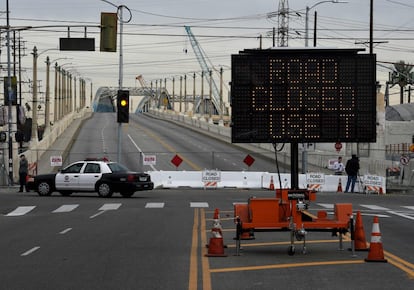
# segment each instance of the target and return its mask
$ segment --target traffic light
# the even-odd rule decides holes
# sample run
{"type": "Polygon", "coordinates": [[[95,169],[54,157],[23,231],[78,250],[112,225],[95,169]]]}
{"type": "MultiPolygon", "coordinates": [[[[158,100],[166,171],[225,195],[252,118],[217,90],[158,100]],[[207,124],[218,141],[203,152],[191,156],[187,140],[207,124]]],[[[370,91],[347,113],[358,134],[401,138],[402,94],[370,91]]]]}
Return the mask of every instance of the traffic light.
{"type": "Polygon", "coordinates": [[[101,12],[101,21],[100,44],[100,51],[109,52],[116,52],[117,34],[117,24],[118,18],[117,13],[107,13],[103,12],[102,14],[101,12]]]}
{"type": "Polygon", "coordinates": [[[129,91],[127,90],[118,90],[117,95],[117,122],[120,123],[128,123],[129,121],[129,91]]]}

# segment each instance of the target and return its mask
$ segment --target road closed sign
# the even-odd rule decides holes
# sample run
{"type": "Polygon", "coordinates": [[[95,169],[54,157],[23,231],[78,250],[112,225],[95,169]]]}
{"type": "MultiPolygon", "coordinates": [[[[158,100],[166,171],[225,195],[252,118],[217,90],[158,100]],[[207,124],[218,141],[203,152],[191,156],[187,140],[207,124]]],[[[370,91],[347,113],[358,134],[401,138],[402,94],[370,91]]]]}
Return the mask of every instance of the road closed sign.
{"type": "Polygon", "coordinates": [[[307,184],[325,184],[325,174],[323,173],[307,173],[306,176],[307,184]]]}
{"type": "Polygon", "coordinates": [[[202,173],[202,182],[221,182],[221,172],[217,170],[204,170],[202,173]]]}
{"type": "Polygon", "coordinates": [[[376,186],[381,187],[382,185],[382,177],[380,176],[369,175],[365,175],[364,178],[364,185],[369,186],[376,186]]]}
{"type": "Polygon", "coordinates": [[[62,160],[62,156],[51,156],[50,159],[50,163],[52,167],[55,166],[62,166],[63,162],[62,160]]]}

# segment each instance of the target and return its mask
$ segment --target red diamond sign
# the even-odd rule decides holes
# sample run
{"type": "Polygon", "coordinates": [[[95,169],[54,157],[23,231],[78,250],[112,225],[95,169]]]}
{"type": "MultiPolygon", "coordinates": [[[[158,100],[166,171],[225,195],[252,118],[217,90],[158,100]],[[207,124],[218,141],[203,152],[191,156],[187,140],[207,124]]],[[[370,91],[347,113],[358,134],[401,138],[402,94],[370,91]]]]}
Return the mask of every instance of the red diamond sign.
{"type": "Polygon", "coordinates": [[[255,161],[255,160],[252,156],[248,154],[244,159],[243,161],[249,168],[255,161]]]}
{"type": "Polygon", "coordinates": [[[171,163],[172,163],[177,167],[181,164],[183,160],[180,156],[176,155],[172,158],[171,163]]]}

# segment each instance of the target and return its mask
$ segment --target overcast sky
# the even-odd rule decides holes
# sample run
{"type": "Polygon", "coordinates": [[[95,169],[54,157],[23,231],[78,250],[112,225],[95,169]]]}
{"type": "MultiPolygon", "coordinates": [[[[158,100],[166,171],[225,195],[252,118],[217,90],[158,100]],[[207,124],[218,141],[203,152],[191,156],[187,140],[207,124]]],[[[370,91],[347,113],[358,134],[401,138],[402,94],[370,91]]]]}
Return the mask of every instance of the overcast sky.
{"type": "MultiPolygon", "coordinates": [[[[126,0],[121,2],[111,1],[116,6],[123,4],[130,10],[123,9],[124,19],[131,17],[130,22],[124,25],[124,86],[136,86],[135,76],[142,74],[147,81],[174,77],[201,71],[185,32],[184,25],[190,26],[206,55],[214,66],[225,68],[228,83],[231,54],[247,48],[257,48],[259,44],[258,35],[269,36],[272,29],[278,27],[278,18],[279,0],[269,0],[156,0],[148,1],[126,0]]],[[[9,0],[10,22],[11,27],[22,26],[42,27],[19,32],[26,49],[22,63],[26,69],[22,79],[27,80],[32,78],[32,50],[35,45],[39,52],[39,79],[44,79],[44,61],[48,55],[51,60],[58,59],[59,64],[68,63],[64,66],[79,75],[93,80],[95,88],[107,85],[117,87],[119,53],[99,52],[99,26],[101,12],[115,12],[117,8],[101,0],[9,0]],[[96,52],[58,52],[59,37],[67,37],[67,29],[68,25],[87,25],[88,37],[95,37],[96,52]]],[[[344,3],[332,3],[328,1],[315,5],[321,1],[301,0],[289,0],[289,35],[288,46],[293,47],[304,47],[305,17],[306,6],[311,7],[309,23],[309,36],[313,35],[314,11],[318,12],[318,47],[351,47],[368,48],[366,44],[369,38],[370,0],[349,0],[344,3]]],[[[410,0],[374,0],[374,40],[380,42],[373,48],[379,62],[378,71],[378,80],[384,85],[389,71],[386,67],[392,67],[391,63],[403,60],[407,63],[414,63],[414,3],[410,0]]],[[[6,25],[6,0],[0,5],[2,26],[6,25]]],[[[2,33],[2,48],[1,60],[3,67],[7,59],[4,38],[6,34],[2,33]]],[[[84,28],[71,28],[71,37],[83,37],[84,28]]],[[[263,40],[263,48],[272,47],[271,37],[263,40]]],[[[308,43],[313,46],[313,40],[308,43]]]]}

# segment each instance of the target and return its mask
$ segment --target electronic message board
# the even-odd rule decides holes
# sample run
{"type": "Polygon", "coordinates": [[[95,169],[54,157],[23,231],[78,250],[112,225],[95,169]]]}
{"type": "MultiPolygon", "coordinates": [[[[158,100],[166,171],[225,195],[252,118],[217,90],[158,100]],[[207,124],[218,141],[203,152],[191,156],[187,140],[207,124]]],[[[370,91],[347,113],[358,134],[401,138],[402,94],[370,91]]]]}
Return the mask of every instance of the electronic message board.
{"type": "Polygon", "coordinates": [[[233,143],[332,142],[376,142],[376,57],[372,54],[359,54],[360,49],[270,49],[266,50],[244,50],[232,56],[231,102],[232,110],[231,122],[233,143]]]}

